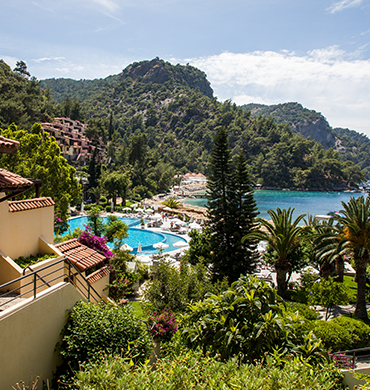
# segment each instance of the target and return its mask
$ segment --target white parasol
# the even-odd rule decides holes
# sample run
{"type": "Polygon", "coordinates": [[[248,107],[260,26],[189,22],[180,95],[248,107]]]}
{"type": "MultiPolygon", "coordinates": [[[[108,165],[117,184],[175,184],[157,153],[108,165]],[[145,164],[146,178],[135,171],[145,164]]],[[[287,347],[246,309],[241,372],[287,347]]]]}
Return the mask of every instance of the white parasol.
{"type": "Polygon", "coordinates": [[[180,226],[185,226],[186,224],[187,223],[177,218],[174,218],[169,221],[174,222],[172,223],[176,224],[180,226]]]}
{"type": "Polygon", "coordinates": [[[198,230],[202,228],[198,223],[194,222],[193,222],[189,224],[189,228],[198,230]]]}
{"type": "Polygon", "coordinates": [[[183,247],[189,246],[187,245],[189,244],[185,241],[177,241],[179,242],[176,242],[172,245],[175,247],[180,247],[178,248],[183,247]]]}
{"type": "Polygon", "coordinates": [[[153,245],[153,247],[157,249],[165,249],[169,247],[169,245],[162,242],[160,242],[153,245]]]}
{"type": "Polygon", "coordinates": [[[122,250],[127,251],[131,251],[134,249],[127,244],[123,244],[120,248],[122,250]]]}

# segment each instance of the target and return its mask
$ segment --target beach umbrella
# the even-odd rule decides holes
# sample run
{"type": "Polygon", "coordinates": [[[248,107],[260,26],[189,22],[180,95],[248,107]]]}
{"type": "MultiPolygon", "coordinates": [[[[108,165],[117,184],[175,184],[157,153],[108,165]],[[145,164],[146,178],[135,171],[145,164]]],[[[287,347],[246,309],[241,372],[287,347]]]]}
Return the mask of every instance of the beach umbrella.
{"type": "Polygon", "coordinates": [[[141,263],[149,265],[152,265],[152,259],[150,255],[141,255],[136,258],[141,262],[141,263]]]}
{"type": "Polygon", "coordinates": [[[163,210],[166,211],[171,211],[172,209],[171,208],[166,206],[163,210]]]}
{"type": "Polygon", "coordinates": [[[138,207],[140,205],[137,203],[133,204],[132,203],[131,207],[134,208],[138,207]]]}
{"type": "Polygon", "coordinates": [[[143,209],[139,207],[140,208],[136,208],[136,211],[139,212],[145,211],[143,209]]]}
{"type": "Polygon", "coordinates": [[[169,245],[162,242],[160,242],[153,245],[153,247],[157,249],[165,249],[169,247],[169,245]]]}
{"type": "Polygon", "coordinates": [[[151,213],[150,214],[155,212],[153,211],[155,210],[153,210],[149,208],[145,209],[146,214],[147,213],[151,213]]]}
{"type": "Polygon", "coordinates": [[[127,244],[123,244],[120,248],[122,250],[127,251],[131,251],[134,249],[127,244]]]}
{"type": "Polygon", "coordinates": [[[137,250],[137,253],[141,253],[142,251],[141,243],[139,242],[137,250]]]}
{"type": "Polygon", "coordinates": [[[189,244],[185,241],[177,241],[179,242],[176,242],[172,245],[175,247],[180,247],[178,248],[183,247],[189,246],[187,245],[189,244]]]}
{"type": "Polygon", "coordinates": [[[133,210],[129,207],[125,207],[121,210],[124,211],[131,211],[133,210]]]}
{"type": "Polygon", "coordinates": [[[176,224],[180,226],[185,226],[186,224],[187,223],[177,218],[174,218],[169,221],[174,222],[172,223],[176,224]]]}
{"type": "Polygon", "coordinates": [[[155,214],[150,218],[155,219],[162,219],[162,216],[159,214],[155,214]]]}
{"type": "Polygon", "coordinates": [[[198,223],[194,222],[193,222],[189,224],[189,227],[192,229],[197,229],[195,230],[201,229],[201,227],[198,223]]]}

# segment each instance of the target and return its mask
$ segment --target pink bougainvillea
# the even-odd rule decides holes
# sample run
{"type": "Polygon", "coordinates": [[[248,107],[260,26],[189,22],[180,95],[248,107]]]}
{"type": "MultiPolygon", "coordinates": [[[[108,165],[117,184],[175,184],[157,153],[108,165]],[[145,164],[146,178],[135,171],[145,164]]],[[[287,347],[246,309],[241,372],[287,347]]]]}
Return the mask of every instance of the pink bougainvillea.
{"type": "Polygon", "coordinates": [[[91,228],[89,225],[85,225],[85,229],[80,235],[78,239],[78,240],[81,244],[85,245],[90,248],[95,250],[100,253],[108,259],[112,258],[114,255],[109,249],[107,245],[106,244],[107,241],[105,237],[101,237],[93,235],[91,232],[91,228]]]}
{"type": "Polygon", "coordinates": [[[177,327],[175,315],[169,311],[164,311],[161,313],[155,313],[148,319],[153,322],[153,326],[151,328],[151,333],[154,338],[158,338],[162,340],[167,340],[171,339],[174,334],[177,330],[177,327]]]}

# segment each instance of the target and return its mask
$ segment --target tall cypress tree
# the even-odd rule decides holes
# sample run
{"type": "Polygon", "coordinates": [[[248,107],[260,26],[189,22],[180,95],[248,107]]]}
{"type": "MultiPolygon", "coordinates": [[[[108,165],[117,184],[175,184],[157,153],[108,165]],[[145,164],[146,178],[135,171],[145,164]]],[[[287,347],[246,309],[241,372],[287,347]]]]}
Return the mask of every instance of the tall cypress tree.
{"type": "Polygon", "coordinates": [[[207,180],[207,215],[210,221],[212,257],[212,271],[216,280],[227,276],[230,283],[237,279],[240,275],[253,271],[256,258],[255,249],[257,244],[252,241],[241,244],[242,237],[254,227],[254,220],[257,215],[257,210],[249,177],[245,156],[240,154],[236,166],[233,167],[226,129],[221,128],[215,138],[210,163],[210,174],[207,180]]]}

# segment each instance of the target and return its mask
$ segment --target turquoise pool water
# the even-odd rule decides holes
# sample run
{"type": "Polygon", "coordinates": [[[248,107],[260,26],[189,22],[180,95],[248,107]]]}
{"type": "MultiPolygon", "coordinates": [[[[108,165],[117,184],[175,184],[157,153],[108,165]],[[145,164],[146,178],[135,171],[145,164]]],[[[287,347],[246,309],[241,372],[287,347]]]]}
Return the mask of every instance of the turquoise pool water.
{"type": "MultiPolygon", "coordinates": [[[[140,242],[142,250],[140,254],[151,255],[159,252],[160,251],[152,246],[160,241],[170,246],[162,251],[167,252],[179,249],[173,246],[173,244],[179,241],[187,241],[183,238],[169,233],[161,232],[155,232],[135,227],[140,225],[140,219],[118,217],[121,220],[129,226],[128,237],[123,241],[128,245],[133,248],[132,254],[137,253],[137,249],[140,242]]],[[[69,219],[69,223],[71,231],[78,227],[84,230],[84,226],[88,224],[86,216],[69,219]]],[[[108,243],[108,246],[112,247],[112,244],[108,243]]]]}

